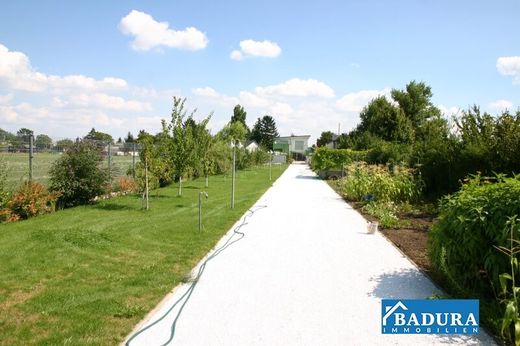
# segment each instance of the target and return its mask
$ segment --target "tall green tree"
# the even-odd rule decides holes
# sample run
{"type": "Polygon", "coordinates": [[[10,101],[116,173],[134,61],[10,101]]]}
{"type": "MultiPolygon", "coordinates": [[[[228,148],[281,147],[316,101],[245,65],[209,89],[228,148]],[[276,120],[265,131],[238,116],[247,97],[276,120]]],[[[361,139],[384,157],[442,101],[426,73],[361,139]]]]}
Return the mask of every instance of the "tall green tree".
{"type": "Polygon", "coordinates": [[[109,134],[98,131],[96,131],[94,127],[89,132],[84,138],[84,139],[98,141],[105,143],[114,143],[113,137],[109,134]]]}
{"type": "Polygon", "coordinates": [[[40,134],[36,136],[34,144],[35,144],[36,148],[40,149],[41,150],[46,149],[50,149],[52,146],[52,140],[48,135],[42,134],[40,134]]]}
{"type": "Polygon", "coordinates": [[[247,129],[248,135],[250,131],[246,123],[246,119],[247,113],[244,109],[240,104],[237,104],[234,108],[233,110],[233,114],[231,118],[231,123],[240,122],[247,129]]]}
{"type": "Polygon", "coordinates": [[[401,109],[395,106],[391,103],[383,96],[379,96],[371,101],[363,110],[360,114],[361,122],[359,126],[361,131],[366,131],[382,139],[389,141],[395,141],[403,143],[412,143],[414,136],[412,122],[406,118],[401,109]]]}
{"type": "Polygon", "coordinates": [[[31,130],[27,128],[22,128],[17,131],[17,137],[21,143],[29,143],[31,135],[32,137],[34,133],[32,130],[31,130]]]}
{"type": "Polygon", "coordinates": [[[425,122],[431,119],[441,117],[441,111],[431,103],[432,94],[431,87],[422,82],[411,81],[411,82],[407,84],[404,90],[392,89],[391,94],[392,98],[399,106],[406,118],[410,120],[413,128],[415,129],[416,137],[422,138],[425,134],[422,128],[425,122]]]}
{"type": "Polygon", "coordinates": [[[334,133],[330,131],[323,131],[320,136],[317,140],[316,145],[318,147],[324,146],[331,142],[332,142],[334,134],[334,133]]]}
{"type": "Polygon", "coordinates": [[[279,136],[274,118],[268,115],[266,115],[261,118],[258,118],[251,132],[250,138],[255,141],[265,149],[268,150],[272,150],[273,146],[274,139],[279,136]]]}

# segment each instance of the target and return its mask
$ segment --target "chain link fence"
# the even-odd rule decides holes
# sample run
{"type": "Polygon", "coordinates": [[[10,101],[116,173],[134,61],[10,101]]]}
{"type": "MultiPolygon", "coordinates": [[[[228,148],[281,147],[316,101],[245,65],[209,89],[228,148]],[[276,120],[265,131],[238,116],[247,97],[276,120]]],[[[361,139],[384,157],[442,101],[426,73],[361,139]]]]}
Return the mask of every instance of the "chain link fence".
{"type": "Polygon", "coordinates": [[[9,145],[0,143],[0,161],[4,162],[7,168],[7,183],[11,190],[15,190],[23,181],[28,180],[36,181],[48,186],[50,182],[50,170],[54,162],[60,158],[67,149],[77,140],[88,141],[99,147],[103,157],[102,166],[108,169],[111,181],[116,181],[118,177],[125,176],[133,176],[136,164],[139,162],[139,153],[141,149],[137,143],[112,143],[103,141],[80,139],[73,140],[66,138],[53,138],[51,142],[43,143],[35,142],[33,136],[27,136],[21,139],[18,143],[9,145]]]}

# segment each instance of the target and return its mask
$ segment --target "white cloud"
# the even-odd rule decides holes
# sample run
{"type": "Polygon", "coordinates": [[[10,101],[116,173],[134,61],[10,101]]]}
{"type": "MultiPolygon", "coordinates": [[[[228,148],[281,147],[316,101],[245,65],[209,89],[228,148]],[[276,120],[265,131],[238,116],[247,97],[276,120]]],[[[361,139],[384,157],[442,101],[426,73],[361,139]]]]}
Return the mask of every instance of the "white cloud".
{"type": "Polygon", "coordinates": [[[151,104],[134,100],[127,100],[121,97],[100,93],[87,94],[83,93],[84,94],[76,94],[68,96],[65,101],[58,98],[52,99],[61,102],[61,106],[69,106],[87,108],[91,108],[108,109],[124,111],[140,112],[144,111],[151,110],[151,104]]]}
{"type": "Polygon", "coordinates": [[[8,104],[12,99],[14,94],[10,93],[6,95],[0,95],[0,105],[4,104],[8,104]]]}
{"type": "Polygon", "coordinates": [[[304,79],[294,78],[280,84],[254,88],[256,93],[262,95],[271,95],[276,94],[286,96],[299,96],[303,97],[314,96],[329,98],[331,98],[335,96],[334,90],[326,84],[320,81],[312,79],[304,79]]]}
{"type": "Polygon", "coordinates": [[[156,47],[164,46],[188,50],[199,50],[204,48],[208,45],[208,40],[205,34],[194,27],[188,27],[183,30],[174,30],[169,28],[168,22],[158,22],[149,14],[136,10],[132,10],[128,15],[120,20],[119,28],[123,34],[134,36],[131,47],[135,50],[147,51],[156,47]]]}
{"type": "Polygon", "coordinates": [[[508,76],[513,76],[513,84],[520,84],[520,56],[511,56],[509,57],[498,57],[496,65],[497,69],[500,74],[508,76]]]}
{"type": "Polygon", "coordinates": [[[449,117],[456,115],[461,111],[460,107],[456,106],[446,107],[448,106],[441,105],[437,105],[441,112],[444,116],[449,117]]]}
{"type": "Polygon", "coordinates": [[[230,58],[234,60],[241,60],[246,57],[261,57],[274,58],[278,57],[281,53],[281,49],[279,45],[275,42],[267,40],[261,41],[256,41],[249,39],[247,40],[240,41],[240,50],[235,50],[230,53],[230,58]]]}
{"type": "Polygon", "coordinates": [[[491,110],[496,111],[500,111],[511,110],[513,106],[513,104],[512,102],[507,100],[501,99],[502,100],[497,100],[493,102],[489,103],[488,108],[491,110]]]}
{"type": "Polygon", "coordinates": [[[51,92],[69,92],[73,89],[77,89],[89,91],[103,91],[125,90],[127,87],[127,83],[124,79],[109,77],[98,80],[82,75],[71,75],[63,76],[49,75],[36,71],[31,65],[29,58],[24,54],[20,52],[8,51],[10,50],[0,43],[0,81],[4,81],[10,89],[33,92],[40,92],[44,91],[51,92]]]}
{"type": "Polygon", "coordinates": [[[345,95],[336,101],[336,105],[339,110],[347,112],[360,112],[370,101],[379,96],[389,96],[390,88],[386,88],[382,90],[363,90],[355,92],[349,93],[345,95]]]}
{"type": "Polygon", "coordinates": [[[209,97],[214,98],[219,96],[219,94],[213,88],[209,87],[202,87],[200,88],[196,88],[192,89],[192,93],[199,96],[209,97]]]}

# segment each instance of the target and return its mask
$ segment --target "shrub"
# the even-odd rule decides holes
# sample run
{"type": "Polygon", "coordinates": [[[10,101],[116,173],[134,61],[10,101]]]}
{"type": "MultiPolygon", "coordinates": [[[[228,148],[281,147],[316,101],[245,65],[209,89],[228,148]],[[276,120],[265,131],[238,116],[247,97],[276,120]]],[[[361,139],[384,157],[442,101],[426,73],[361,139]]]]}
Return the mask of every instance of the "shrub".
{"type": "Polygon", "coordinates": [[[138,186],[135,180],[131,177],[126,177],[120,176],[122,177],[118,177],[116,184],[116,191],[125,192],[134,192],[138,191],[138,186]]]}
{"type": "Polygon", "coordinates": [[[312,168],[315,170],[321,170],[342,169],[344,165],[346,165],[356,161],[365,161],[367,152],[365,151],[357,151],[349,149],[333,149],[325,147],[321,147],[317,149],[312,157],[312,168]]]}
{"type": "Polygon", "coordinates": [[[387,202],[391,201],[396,202],[411,202],[416,200],[420,197],[423,185],[420,175],[415,174],[415,170],[401,166],[394,166],[390,167],[381,165],[368,165],[363,162],[358,162],[347,166],[346,177],[341,179],[342,191],[349,200],[360,201],[366,199],[387,202]]]}
{"type": "Polygon", "coordinates": [[[398,209],[395,203],[391,202],[380,202],[374,201],[365,205],[362,209],[367,213],[375,217],[379,220],[381,227],[386,228],[391,228],[396,227],[399,223],[398,213],[398,209]]]}
{"type": "Polygon", "coordinates": [[[63,155],[63,156],[54,162],[50,170],[51,190],[62,193],[58,201],[61,206],[68,207],[88,203],[95,197],[103,194],[108,182],[108,172],[100,167],[103,160],[100,148],[86,141],[75,142],[63,155]]]}
{"type": "MultiPolygon", "coordinates": [[[[507,247],[509,229],[505,225],[511,216],[520,215],[520,177],[512,178],[506,178],[499,176],[493,179],[486,179],[477,175],[467,181],[460,191],[443,199],[440,208],[440,215],[438,220],[434,225],[429,235],[429,256],[435,268],[444,273],[455,287],[465,292],[475,292],[494,296],[494,289],[500,287],[499,275],[509,271],[509,260],[494,247],[507,247]]],[[[520,228],[516,228],[515,239],[520,238],[520,228]]]]}
{"type": "Polygon", "coordinates": [[[262,149],[258,148],[258,149],[253,151],[249,154],[250,158],[251,164],[256,166],[258,165],[262,165],[269,162],[271,155],[266,151],[262,149]]]}
{"type": "Polygon", "coordinates": [[[16,192],[15,191],[7,205],[10,211],[9,220],[7,221],[15,221],[19,219],[26,219],[30,217],[51,212],[55,210],[55,205],[56,201],[60,195],[60,193],[51,193],[41,184],[35,182],[25,181],[16,192]]]}

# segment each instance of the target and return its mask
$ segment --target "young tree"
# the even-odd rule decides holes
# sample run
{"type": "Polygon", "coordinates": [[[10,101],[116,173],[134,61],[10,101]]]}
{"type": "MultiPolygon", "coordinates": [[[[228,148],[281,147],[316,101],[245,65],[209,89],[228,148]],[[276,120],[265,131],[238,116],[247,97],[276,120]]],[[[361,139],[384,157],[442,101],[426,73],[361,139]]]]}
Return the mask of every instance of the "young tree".
{"type": "Polygon", "coordinates": [[[256,142],[267,150],[271,150],[273,146],[274,138],[278,137],[278,133],[274,119],[270,115],[266,115],[261,118],[258,118],[251,132],[250,138],[256,142]]]}
{"type": "Polygon", "coordinates": [[[233,141],[237,141],[244,142],[247,137],[247,130],[244,125],[240,122],[229,122],[216,136],[221,140],[228,143],[228,146],[233,141]]]}
{"type": "Polygon", "coordinates": [[[213,144],[213,138],[210,133],[206,127],[212,115],[211,113],[210,115],[199,123],[198,124],[194,122],[191,126],[193,126],[193,130],[194,140],[196,152],[196,158],[194,163],[197,171],[205,176],[206,180],[206,187],[210,186],[209,185],[209,175],[213,173],[214,166],[211,155],[211,148],[213,144]]]}
{"type": "Polygon", "coordinates": [[[33,131],[27,128],[22,128],[17,131],[17,137],[21,143],[27,143],[31,140],[28,138],[33,135],[33,131]]]}
{"type": "Polygon", "coordinates": [[[185,100],[174,96],[171,120],[168,128],[172,135],[171,148],[171,158],[175,173],[179,180],[178,196],[182,196],[182,179],[186,174],[189,168],[192,166],[194,157],[194,151],[193,126],[186,126],[186,122],[192,120],[194,111],[187,117],[187,110],[185,110],[185,100]]]}

